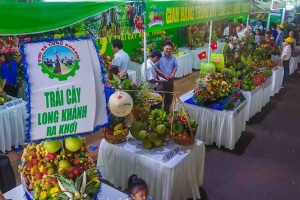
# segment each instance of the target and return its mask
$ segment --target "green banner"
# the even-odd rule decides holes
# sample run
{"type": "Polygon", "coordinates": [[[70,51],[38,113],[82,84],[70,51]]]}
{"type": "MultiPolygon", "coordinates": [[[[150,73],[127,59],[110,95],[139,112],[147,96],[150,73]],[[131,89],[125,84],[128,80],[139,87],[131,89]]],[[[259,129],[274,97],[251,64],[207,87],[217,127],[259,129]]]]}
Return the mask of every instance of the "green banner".
{"type": "Polygon", "coordinates": [[[222,19],[233,16],[244,14],[249,12],[250,2],[245,0],[238,0],[216,1],[205,1],[198,2],[200,1],[173,1],[169,3],[158,1],[152,1],[146,2],[146,23],[147,31],[153,31],[183,26],[194,24],[222,19]]]}

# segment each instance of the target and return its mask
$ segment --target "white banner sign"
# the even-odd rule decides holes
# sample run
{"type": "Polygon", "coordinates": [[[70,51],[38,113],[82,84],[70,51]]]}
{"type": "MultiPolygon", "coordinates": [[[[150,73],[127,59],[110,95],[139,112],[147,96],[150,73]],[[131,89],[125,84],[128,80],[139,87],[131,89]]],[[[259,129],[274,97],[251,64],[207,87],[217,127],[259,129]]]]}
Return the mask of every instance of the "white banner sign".
{"type": "Polygon", "coordinates": [[[93,131],[95,126],[107,123],[106,100],[105,102],[104,87],[99,60],[92,40],[81,40],[75,41],[61,40],[63,41],[43,42],[25,44],[24,49],[27,65],[27,72],[29,79],[30,95],[30,115],[31,119],[30,128],[30,140],[35,140],[54,137],[59,137],[88,132],[93,131]]]}

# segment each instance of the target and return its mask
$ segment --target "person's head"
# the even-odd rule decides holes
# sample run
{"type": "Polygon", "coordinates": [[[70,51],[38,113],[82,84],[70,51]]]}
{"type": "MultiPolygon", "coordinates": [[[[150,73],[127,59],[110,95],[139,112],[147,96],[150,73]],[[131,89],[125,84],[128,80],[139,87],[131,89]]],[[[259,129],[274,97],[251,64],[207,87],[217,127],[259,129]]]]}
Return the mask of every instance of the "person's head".
{"type": "Polygon", "coordinates": [[[108,77],[107,77],[109,80],[113,80],[113,75],[119,76],[118,75],[119,71],[120,73],[119,66],[113,65],[112,64],[109,68],[108,73],[108,77]]]}
{"type": "Polygon", "coordinates": [[[9,54],[10,53],[4,53],[0,54],[0,63],[6,62],[7,63],[10,65],[11,65],[11,58],[9,54]]]}
{"type": "Polygon", "coordinates": [[[242,19],[238,19],[238,25],[241,25],[243,23],[242,19]]]}
{"type": "Polygon", "coordinates": [[[155,63],[159,61],[162,56],[161,52],[157,50],[155,50],[151,52],[150,58],[153,63],[155,63]]]}
{"type": "Polygon", "coordinates": [[[257,22],[257,25],[260,26],[262,25],[262,20],[260,18],[257,22]]]}
{"type": "Polygon", "coordinates": [[[276,26],[277,28],[276,24],[272,24],[271,27],[272,30],[276,30],[276,26]]]}
{"type": "Polygon", "coordinates": [[[294,38],[296,36],[294,34],[296,33],[292,30],[289,32],[289,37],[294,38]]]}
{"type": "Polygon", "coordinates": [[[244,29],[246,28],[246,23],[241,23],[241,28],[244,29]]]}
{"type": "Polygon", "coordinates": [[[284,29],[284,25],[282,24],[281,24],[277,26],[278,29],[283,30],[284,29]]]}
{"type": "Polygon", "coordinates": [[[118,39],[116,39],[112,41],[112,48],[114,52],[115,53],[122,49],[123,47],[122,41],[118,39]]]}
{"type": "Polygon", "coordinates": [[[231,25],[229,24],[233,24],[233,20],[229,20],[228,24],[231,25]]]}
{"type": "Polygon", "coordinates": [[[166,41],[163,45],[163,51],[166,56],[170,56],[172,52],[173,46],[173,45],[170,41],[166,41]]]}
{"type": "Polygon", "coordinates": [[[265,36],[266,40],[270,40],[271,39],[271,35],[272,35],[271,31],[266,31],[265,36]]]}
{"type": "Polygon", "coordinates": [[[128,180],[128,188],[130,197],[134,200],[146,200],[148,197],[148,187],[146,183],[143,179],[136,177],[138,176],[134,174],[130,176],[128,180]]]}
{"type": "Polygon", "coordinates": [[[261,35],[261,30],[260,29],[256,29],[255,31],[255,35],[261,35]]]}
{"type": "Polygon", "coordinates": [[[236,27],[236,31],[238,34],[241,30],[241,27],[239,26],[236,27]]]}
{"type": "Polygon", "coordinates": [[[289,37],[284,40],[286,44],[292,44],[294,39],[290,37],[289,37]]]}

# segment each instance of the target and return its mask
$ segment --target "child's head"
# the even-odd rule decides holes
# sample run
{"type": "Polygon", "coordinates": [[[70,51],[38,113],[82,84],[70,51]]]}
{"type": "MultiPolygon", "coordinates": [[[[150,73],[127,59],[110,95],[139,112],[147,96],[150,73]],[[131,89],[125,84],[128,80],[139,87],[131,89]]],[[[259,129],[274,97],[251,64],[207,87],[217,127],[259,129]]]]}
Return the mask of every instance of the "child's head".
{"type": "Polygon", "coordinates": [[[138,176],[134,174],[130,176],[128,180],[128,185],[129,193],[130,197],[134,200],[146,200],[148,197],[148,187],[146,183],[143,179],[136,177],[138,176]]]}

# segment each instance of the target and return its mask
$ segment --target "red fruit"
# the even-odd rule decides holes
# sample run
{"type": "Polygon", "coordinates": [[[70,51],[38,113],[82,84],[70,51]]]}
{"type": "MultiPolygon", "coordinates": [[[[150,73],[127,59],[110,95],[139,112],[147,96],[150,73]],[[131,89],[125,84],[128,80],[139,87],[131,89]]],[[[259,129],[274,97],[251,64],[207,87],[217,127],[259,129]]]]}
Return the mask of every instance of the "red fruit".
{"type": "Polygon", "coordinates": [[[76,176],[72,173],[70,173],[68,177],[70,178],[68,179],[74,179],[75,177],[76,176]]]}
{"type": "Polygon", "coordinates": [[[37,180],[41,180],[43,175],[42,173],[36,173],[35,176],[37,180]]]}
{"type": "Polygon", "coordinates": [[[186,132],[183,132],[184,137],[185,136],[189,136],[188,132],[184,131],[186,132]]]}
{"type": "Polygon", "coordinates": [[[28,167],[31,168],[33,167],[33,164],[31,160],[28,164],[28,167]]]}
{"type": "Polygon", "coordinates": [[[48,156],[50,160],[54,160],[56,158],[56,154],[54,153],[49,153],[48,156]]]}
{"type": "Polygon", "coordinates": [[[52,178],[52,182],[50,182],[54,185],[58,183],[58,180],[56,178],[52,178]]]}
{"type": "Polygon", "coordinates": [[[75,165],[79,164],[80,163],[80,159],[78,158],[74,158],[73,163],[75,165]]]}
{"type": "Polygon", "coordinates": [[[37,159],[33,159],[32,161],[33,165],[34,165],[38,164],[38,160],[37,159]]]}
{"type": "Polygon", "coordinates": [[[79,169],[75,169],[73,172],[75,176],[78,176],[80,174],[80,170],[79,169]]]}
{"type": "Polygon", "coordinates": [[[60,174],[65,175],[66,174],[66,170],[64,169],[63,168],[60,172],[60,174]]]}
{"type": "Polygon", "coordinates": [[[47,168],[44,168],[42,172],[43,174],[47,174],[48,171],[47,168]]]}
{"type": "Polygon", "coordinates": [[[49,156],[45,156],[44,159],[46,162],[50,161],[50,157],[49,156]]]}
{"type": "Polygon", "coordinates": [[[31,155],[33,159],[36,159],[37,157],[36,153],[34,152],[32,152],[31,155]]]}

